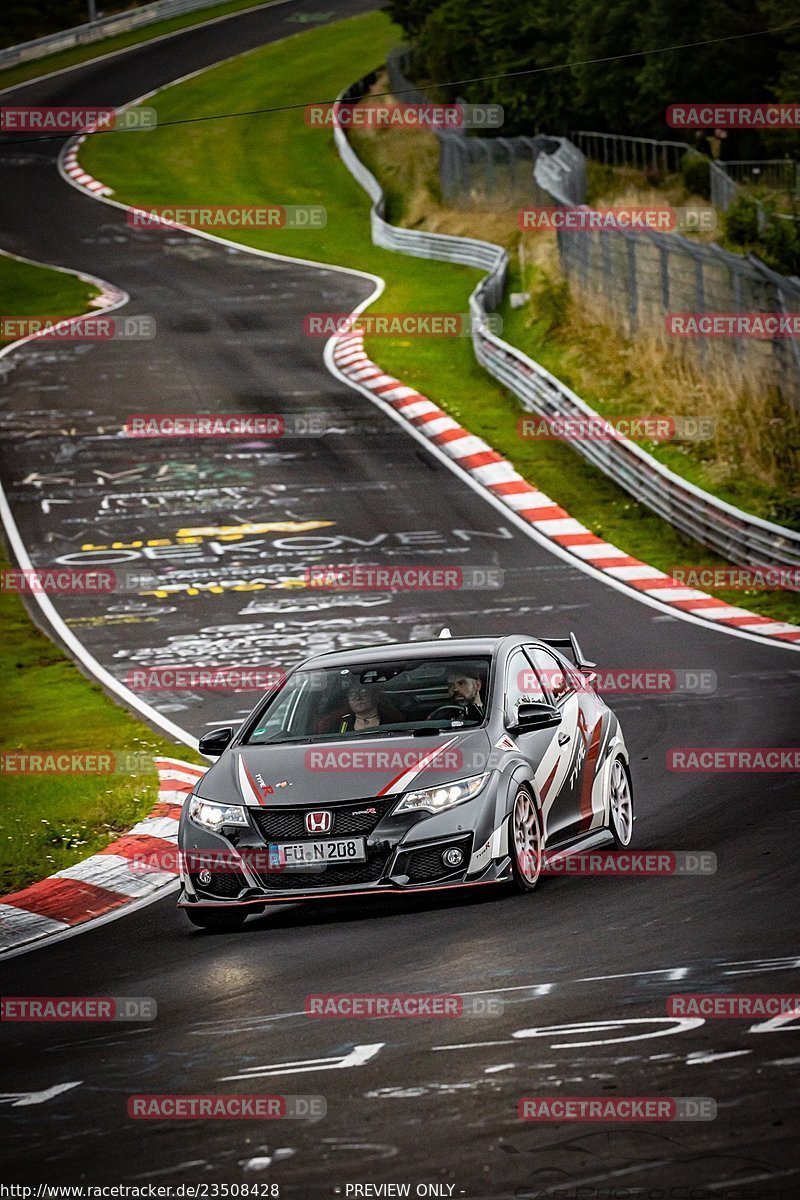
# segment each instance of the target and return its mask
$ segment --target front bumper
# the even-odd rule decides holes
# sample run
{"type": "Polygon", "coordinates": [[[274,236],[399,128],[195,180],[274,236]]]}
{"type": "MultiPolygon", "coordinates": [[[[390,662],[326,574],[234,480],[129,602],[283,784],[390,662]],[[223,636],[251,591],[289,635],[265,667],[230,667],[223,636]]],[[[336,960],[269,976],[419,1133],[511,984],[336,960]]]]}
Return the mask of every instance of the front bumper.
{"type": "Polygon", "coordinates": [[[355,835],[354,829],[337,836],[337,819],[342,827],[347,822],[350,810],[376,804],[378,811],[374,829],[357,831],[365,840],[367,862],[327,864],[312,871],[294,867],[266,871],[271,835],[262,836],[258,826],[270,821],[269,828],[282,833],[284,842],[293,840],[291,815],[303,811],[287,806],[251,814],[252,830],[229,830],[226,837],[197,827],[182,813],[178,842],[183,855],[190,857],[189,869],[182,869],[179,907],[209,907],[252,906],[358,895],[396,893],[500,883],[512,878],[508,855],[490,856],[496,817],[496,791],[490,782],[478,796],[442,814],[430,815],[416,813],[392,815],[395,799],[383,803],[367,800],[327,805],[335,812],[333,837],[355,835]],[[200,873],[191,857],[224,855],[226,870],[200,873]],[[455,847],[461,851],[462,861],[455,867],[443,862],[442,853],[455,847]]]}

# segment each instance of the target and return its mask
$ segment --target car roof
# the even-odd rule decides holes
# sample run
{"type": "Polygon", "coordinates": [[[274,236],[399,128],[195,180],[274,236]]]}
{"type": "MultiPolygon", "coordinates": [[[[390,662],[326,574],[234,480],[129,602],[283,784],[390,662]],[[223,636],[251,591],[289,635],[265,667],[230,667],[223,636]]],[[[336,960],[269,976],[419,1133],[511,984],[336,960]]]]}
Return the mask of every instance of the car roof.
{"type": "Polygon", "coordinates": [[[407,658],[411,652],[414,656],[450,658],[455,657],[471,657],[477,655],[494,655],[504,643],[530,642],[537,639],[529,637],[502,635],[503,636],[451,638],[412,642],[374,645],[351,650],[335,650],[316,655],[303,661],[300,665],[303,669],[339,665],[346,666],[367,664],[378,658],[385,661],[407,658]]]}

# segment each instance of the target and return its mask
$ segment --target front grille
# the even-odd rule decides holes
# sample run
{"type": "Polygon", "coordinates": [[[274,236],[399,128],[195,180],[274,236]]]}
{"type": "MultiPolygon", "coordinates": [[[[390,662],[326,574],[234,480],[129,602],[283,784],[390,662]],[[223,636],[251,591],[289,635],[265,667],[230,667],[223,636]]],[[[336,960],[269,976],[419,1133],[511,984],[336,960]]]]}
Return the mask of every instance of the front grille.
{"type": "Polygon", "coordinates": [[[262,886],[270,890],[308,890],[358,884],[374,883],[383,875],[391,853],[391,847],[368,851],[367,862],[346,865],[326,866],[325,869],[312,872],[297,872],[293,870],[286,870],[279,872],[265,872],[259,876],[262,886]]]}
{"type": "Polygon", "coordinates": [[[237,872],[212,872],[210,881],[205,884],[199,882],[196,872],[190,874],[191,881],[196,890],[210,896],[225,898],[232,898],[238,896],[240,892],[246,885],[243,876],[237,872]]]}
{"type": "Polygon", "coordinates": [[[334,837],[370,834],[394,801],[395,797],[348,802],[344,804],[327,805],[310,803],[301,808],[277,807],[267,807],[250,810],[257,828],[266,841],[300,841],[334,837]],[[330,811],[333,817],[332,829],[323,835],[319,833],[309,833],[305,826],[305,814],[310,811],[330,811]],[[363,810],[375,810],[370,813],[363,810]]]}
{"type": "Polygon", "coordinates": [[[471,835],[448,842],[423,848],[409,853],[398,863],[396,873],[407,875],[411,883],[419,883],[433,881],[464,870],[469,861],[471,835]],[[461,866],[453,868],[444,864],[441,857],[443,851],[452,846],[458,846],[464,854],[464,860],[461,866]]]}

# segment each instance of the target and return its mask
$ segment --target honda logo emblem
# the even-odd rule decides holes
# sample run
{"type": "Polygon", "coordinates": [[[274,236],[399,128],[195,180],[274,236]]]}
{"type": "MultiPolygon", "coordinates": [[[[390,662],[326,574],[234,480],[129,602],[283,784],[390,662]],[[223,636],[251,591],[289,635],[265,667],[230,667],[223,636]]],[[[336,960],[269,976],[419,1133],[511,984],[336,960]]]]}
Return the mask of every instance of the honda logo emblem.
{"type": "Polygon", "coordinates": [[[326,833],[330,832],[333,822],[332,812],[328,811],[323,810],[307,812],[305,816],[305,824],[307,832],[312,833],[326,833]]]}

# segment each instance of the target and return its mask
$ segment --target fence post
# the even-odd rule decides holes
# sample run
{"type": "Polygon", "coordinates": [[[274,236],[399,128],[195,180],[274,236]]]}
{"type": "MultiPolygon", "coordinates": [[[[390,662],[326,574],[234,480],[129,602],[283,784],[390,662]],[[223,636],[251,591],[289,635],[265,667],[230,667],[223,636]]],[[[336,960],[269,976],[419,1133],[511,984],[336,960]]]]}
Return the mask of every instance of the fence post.
{"type": "Polygon", "coordinates": [[[662,305],[665,317],[670,310],[670,290],[669,267],[669,247],[662,242],[659,242],[659,257],[662,305]]]}
{"type": "Polygon", "coordinates": [[[629,310],[630,332],[634,332],[638,325],[638,299],[636,265],[636,252],[635,235],[622,234],[625,238],[628,270],[628,304],[629,310]]]}
{"type": "MultiPolygon", "coordinates": [[[[694,270],[695,312],[701,313],[706,311],[703,268],[702,258],[698,255],[693,246],[689,245],[689,251],[693,260],[694,270]]],[[[701,361],[706,358],[707,349],[702,335],[698,340],[698,350],[701,361]]]]}

